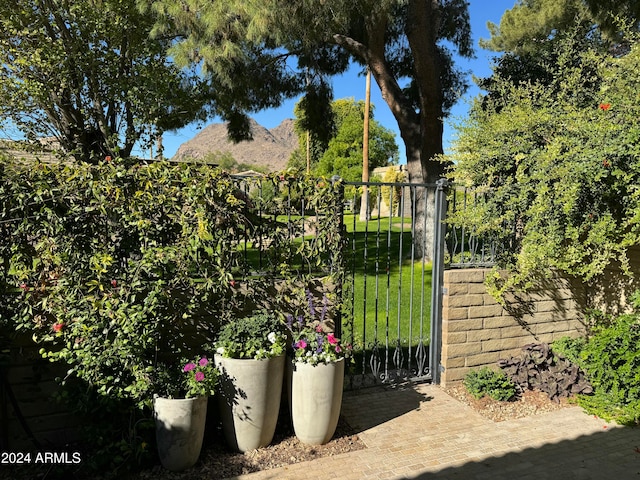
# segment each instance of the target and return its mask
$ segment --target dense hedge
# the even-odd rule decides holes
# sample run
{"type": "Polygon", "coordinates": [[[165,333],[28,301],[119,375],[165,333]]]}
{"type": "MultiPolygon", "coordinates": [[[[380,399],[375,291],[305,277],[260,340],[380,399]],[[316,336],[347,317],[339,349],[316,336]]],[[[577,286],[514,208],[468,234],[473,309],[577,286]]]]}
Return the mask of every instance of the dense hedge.
{"type": "Polygon", "coordinates": [[[191,355],[209,342],[218,326],[251,303],[280,311],[297,298],[303,303],[308,278],[325,275],[340,276],[340,223],[331,193],[341,186],[306,178],[273,177],[241,182],[209,166],[159,163],[127,165],[116,159],[95,165],[22,164],[5,159],[0,162],[0,308],[3,335],[27,330],[41,347],[42,356],[69,364],[69,378],[79,378],[99,394],[132,400],[143,406],[150,401],[154,388],[149,375],[158,359],[169,360],[191,355]],[[302,209],[316,214],[316,233],[310,241],[302,241],[304,223],[294,215],[302,209]]]}

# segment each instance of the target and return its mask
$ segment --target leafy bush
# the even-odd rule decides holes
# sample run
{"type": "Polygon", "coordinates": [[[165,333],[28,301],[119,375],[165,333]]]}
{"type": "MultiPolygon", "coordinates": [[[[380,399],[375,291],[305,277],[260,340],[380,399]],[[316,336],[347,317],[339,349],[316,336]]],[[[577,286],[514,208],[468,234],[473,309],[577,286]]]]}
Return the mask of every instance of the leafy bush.
{"type": "Polygon", "coordinates": [[[617,262],[628,274],[630,263],[628,247],[640,243],[640,230],[636,227],[640,205],[636,187],[640,181],[640,151],[637,147],[640,136],[640,124],[636,101],[640,75],[640,46],[637,35],[630,38],[628,53],[616,55],[593,35],[574,37],[576,31],[569,30],[558,34],[563,39],[554,50],[551,58],[535,58],[541,62],[532,71],[534,80],[518,82],[522,66],[491,77],[491,92],[477,100],[468,119],[461,126],[453,154],[447,158],[456,166],[452,174],[457,182],[489,192],[485,200],[469,206],[467,212],[449,220],[482,237],[496,238],[512,245],[512,254],[501,257],[499,269],[507,269],[508,275],[498,274],[487,278],[492,294],[500,296],[514,288],[526,289],[560,271],[588,281],[597,278],[613,263],[617,262]]]}
{"type": "Polygon", "coordinates": [[[273,221],[288,205],[279,198],[256,198],[247,194],[254,186],[240,187],[237,179],[206,165],[157,163],[125,165],[119,158],[96,165],[71,165],[23,164],[6,160],[0,162],[0,311],[5,331],[28,331],[40,345],[42,357],[69,364],[69,377],[79,377],[101,394],[130,399],[148,405],[155,388],[152,379],[154,366],[159,362],[176,365],[179,358],[195,356],[203,343],[212,343],[219,326],[244,309],[281,303],[295,283],[320,271],[339,277],[341,268],[339,212],[331,202],[341,197],[333,194],[341,186],[315,179],[277,176],[252,180],[273,186],[279,192],[294,192],[303,199],[304,209],[318,211],[318,233],[313,242],[299,241],[305,226],[303,220],[273,221]],[[236,280],[259,268],[261,275],[241,284],[236,280]],[[276,276],[286,277],[286,281],[274,290],[276,276]]]}
{"type": "Polygon", "coordinates": [[[633,298],[635,313],[618,316],[610,325],[595,329],[593,335],[586,343],[580,353],[580,362],[595,387],[595,395],[591,397],[579,397],[579,404],[589,412],[600,416],[608,420],[614,420],[623,424],[640,424],[640,320],[639,305],[640,297],[637,293],[633,298]]]}
{"type": "Polygon", "coordinates": [[[580,355],[587,341],[587,339],[583,337],[563,337],[551,343],[551,350],[559,357],[563,357],[576,365],[580,365],[580,355]]]}
{"type": "Polygon", "coordinates": [[[286,344],[286,337],[283,324],[275,315],[265,312],[260,312],[253,315],[233,320],[223,326],[216,341],[216,350],[218,354],[228,358],[238,358],[255,359],[268,358],[281,355],[285,352],[286,344]]]}
{"type": "Polygon", "coordinates": [[[463,383],[466,388],[474,398],[479,399],[486,395],[498,401],[507,401],[513,398],[516,394],[516,389],[515,385],[504,373],[495,371],[487,367],[476,370],[471,370],[464,378],[463,383]]]}
{"type": "Polygon", "coordinates": [[[551,400],[557,401],[561,398],[565,398],[578,393],[591,393],[593,390],[579,366],[571,362],[560,355],[554,354],[548,344],[543,343],[539,344],[530,344],[523,347],[521,355],[507,359],[500,360],[498,364],[510,379],[522,389],[533,389],[541,391],[547,394],[551,400]]]}

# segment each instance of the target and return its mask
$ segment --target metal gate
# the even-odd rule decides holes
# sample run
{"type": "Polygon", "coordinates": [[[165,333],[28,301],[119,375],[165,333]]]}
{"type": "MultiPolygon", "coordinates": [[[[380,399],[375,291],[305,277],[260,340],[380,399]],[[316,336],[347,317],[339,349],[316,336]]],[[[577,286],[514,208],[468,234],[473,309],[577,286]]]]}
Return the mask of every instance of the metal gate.
{"type": "Polygon", "coordinates": [[[434,184],[345,182],[344,218],[346,235],[345,256],[347,267],[347,280],[344,287],[345,308],[341,336],[353,345],[354,361],[348,381],[348,387],[355,388],[383,383],[430,380],[437,384],[440,374],[442,274],[444,267],[444,217],[446,213],[446,180],[434,184]],[[360,215],[360,199],[364,192],[369,192],[369,215],[360,215]]]}

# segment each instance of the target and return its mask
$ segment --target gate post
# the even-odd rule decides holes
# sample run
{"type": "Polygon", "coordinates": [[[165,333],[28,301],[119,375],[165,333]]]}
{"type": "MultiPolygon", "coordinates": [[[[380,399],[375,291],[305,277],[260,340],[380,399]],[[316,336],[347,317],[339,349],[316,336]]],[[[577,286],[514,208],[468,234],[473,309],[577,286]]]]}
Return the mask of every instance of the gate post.
{"type": "MultiPolygon", "coordinates": [[[[345,190],[342,178],[338,175],[333,175],[330,180],[334,188],[334,208],[333,213],[336,217],[339,235],[341,240],[341,245],[333,255],[331,263],[331,274],[338,272],[339,276],[338,284],[336,290],[338,298],[342,298],[343,294],[343,285],[345,278],[345,264],[344,245],[346,237],[346,229],[344,223],[344,202],[345,190]]],[[[334,323],[335,333],[338,338],[342,338],[342,309],[337,309],[334,323]]]]}
{"type": "Polygon", "coordinates": [[[432,278],[431,308],[430,319],[430,367],[432,384],[440,384],[442,339],[442,315],[445,239],[446,230],[445,225],[447,206],[447,195],[448,181],[444,179],[439,179],[436,184],[434,207],[434,224],[432,278]]]}

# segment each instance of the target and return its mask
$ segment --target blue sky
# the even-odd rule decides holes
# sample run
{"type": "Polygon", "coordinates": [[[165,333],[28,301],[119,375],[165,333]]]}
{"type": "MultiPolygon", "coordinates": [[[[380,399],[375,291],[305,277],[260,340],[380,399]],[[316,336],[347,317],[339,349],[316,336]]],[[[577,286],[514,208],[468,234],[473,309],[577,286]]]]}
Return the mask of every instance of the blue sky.
{"type": "MultiPolygon", "coordinates": [[[[463,70],[467,70],[479,77],[487,77],[490,73],[491,59],[495,56],[495,52],[491,52],[480,49],[478,42],[480,38],[488,38],[489,34],[486,24],[490,21],[498,24],[503,13],[514,6],[517,0],[471,0],[469,9],[472,29],[472,35],[476,51],[476,58],[471,60],[457,59],[457,65],[463,70]]],[[[360,67],[355,67],[343,75],[334,79],[334,99],[352,97],[358,100],[363,100],[365,95],[365,77],[360,75],[360,67]]],[[[371,101],[375,106],[374,114],[377,121],[387,128],[396,132],[397,140],[401,155],[401,163],[405,162],[404,146],[398,132],[397,125],[376,84],[372,81],[371,101]]],[[[287,118],[294,118],[293,109],[297,99],[287,100],[280,108],[267,110],[251,115],[258,123],[269,129],[274,128],[287,118]]],[[[445,124],[444,139],[445,151],[452,139],[453,133],[452,124],[457,122],[466,115],[470,99],[477,95],[478,90],[471,81],[472,86],[464,97],[460,99],[453,109],[445,124]]],[[[166,132],[163,139],[165,157],[171,157],[182,143],[190,139],[198,133],[199,129],[194,124],[173,133],[166,132]]],[[[220,122],[220,119],[213,119],[210,123],[220,122]]]]}

